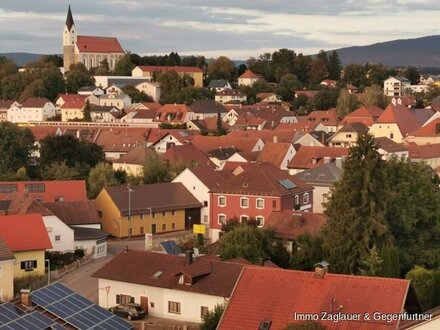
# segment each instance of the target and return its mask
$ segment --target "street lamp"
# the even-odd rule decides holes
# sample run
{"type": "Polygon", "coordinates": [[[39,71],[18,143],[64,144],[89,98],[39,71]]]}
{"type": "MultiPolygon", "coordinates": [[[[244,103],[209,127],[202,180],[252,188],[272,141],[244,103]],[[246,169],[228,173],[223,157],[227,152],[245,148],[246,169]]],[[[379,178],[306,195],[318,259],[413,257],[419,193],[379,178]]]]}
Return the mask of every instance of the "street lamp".
{"type": "Polygon", "coordinates": [[[50,267],[50,259],[45,259],[45,262],[49,263],[48,264],[48,285],[50,285],[50,270],[51,272],[50,267]]]}
{"type": "Polygon", "coordinates": [[[131,229],[132,231],[131,224],[131,193],[135,191],[129,187],[131,186],[129,185],[127,185],[128,191],[128,239],[131,239],[131,229]]]}

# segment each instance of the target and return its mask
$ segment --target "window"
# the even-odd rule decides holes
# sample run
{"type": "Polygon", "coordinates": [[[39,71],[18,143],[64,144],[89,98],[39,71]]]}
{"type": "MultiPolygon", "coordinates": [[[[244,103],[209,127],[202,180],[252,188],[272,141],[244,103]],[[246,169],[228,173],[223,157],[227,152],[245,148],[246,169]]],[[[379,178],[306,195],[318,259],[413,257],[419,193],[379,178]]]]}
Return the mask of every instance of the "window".
{"type": "Polygon", "coordinates": [[[171,211],[173,217],[175,215],[175,211],[173,211],[175,210],[171,211]]]}
{"type": "Polygon", "coordinates": [[[140,234],[144,234],[144,227],[140,227],[140,234]]]}
{"type": "Polygon", "coordinates": [[[144,214],[140,214],[140,218],[141,220],[144,219],[144,214]]]}
{"type": "Polygon", "coordinates": [[[218,224],[221,224],[219,225],[226,223],[226,215],[222,214],[219,214],[218,217],[218,224]]]}
{"type": "Polygon", "coordinates": [[[173,313],[180,314],[181,310],[181,306],[180,302],[178,302],[168,301],[168,311],[169,313],[173,313]]]}
{"type": "Polygon", "coordinates": [[[346,134],[346,138],[351,138],[352,136],[352,134],[346,134]]]}
{"type": "Polygon", "coordinates": [[[152,218],[155,218],[156,217],[156,213],[154,212],[152,212],[152,218]]]}
{"type": "Polygon", "coordinates": [[[255,218],[258,223],[259,228],[260,227],[264,226],[264,217],[262,216],[258,216],[255,218]]]}
{"type": "Polygon", "coordinates": [[[166,215],[166,211],[163,211],[162,214],[163,217],[167,216],[166,215]]]}
{"type": "Polygon", "coordinates": [[[208,205],[208,201],[204,201],[203,203],[204,207],[207,207],[208,205]]]}
{"type": "Polygon", "coordinates": [[[0,187],[0,193],[9,193],[16,192],[17,190],[17,184],[1,184],[0,187]]]}
{"type": "Polygon", "coordinates": [[[264,199],[260,198],[257,198],[256,201],[256,207],[259,209],[263,209],[264,207],[264,199]]]}
{"type": "Polygon", "coordinates": [[[303,204],[308,204],[309,202],[309,193],[304,193],[303,198],[303,204]]]}
{"type": "Polygon", "coordinates": [[[394,138],[394,134],[392,133],[390,133],[390,139],[393,139],[394,138]]]}
{"type": "Polygon", "coordinates": [[[240,206],[243,208],[248,208],[249,204],[249,199],[245,197],[241,197],[240,200],[240,206]]]}
{"type": "Polygon", "coordinates": [[[45,184],[38,183],[34,183],[32,184],[25,184],[25,191],[29,192],[30,193],[38,193],[45,192],[45,184]]]}
{"type": "Polygon", "coordinates": [[[226,197],[224,196],[219,196],[218,199],[218,206],[224,207],[225,205],[226,207],[226,197]]]}
{"type": "Polygon", "coordinates": [[[294,200],[295,205],[298,205],[299,203],[299,195],[295,195],[294,200]]]}
{"type": "Polygon", "coordinates": [[[277,202],[278,201],[274,200],[272,202],[272,208],[275,209],[277,208],[277,202]]]}
{"type": "Polygon", "coordinates": [[[166,224],[162,224],[162,230],[165,231],[166,231],[166,224]]]}
{"type": "Polygon", "coordinates": [[[209,312],[209,308],[205,306],[201,306],[201,318],[205,317],[208,313],[209,312]]]}
{"type": "Polygon", "coordinates": [[[204,223],[208,223],[208,216],[206,215],[203,216],[203,221],[204,223]]]}
{"type": "Polygon", "coordinates": [[[248,216],[246,215],[241,215],[240,218],[240,222],[244,222],[248,220],[248,216]]]}
{"type": "Polygon", "coordinates": [[[102,218],[103,214],[102,211],[98,211],[98,214],[99,218],[102,218]]]}
{"type": "Polygon", "coordinates": [[[134,303],[135,301],[134,297],[133,297],[129,295],[121,294],[117,294],[116,297],[116,302],[117,304],[130,303],[134,303]]]}
{"type": "Polygon", "coordinates": [[[21,269],[27,271],[31,271],[35,268],[37,268],[37,260],[28,260],[26,261],[21,261],[20,268],[21,269]]]}
{"type": "Polygon", "coordinates": [[[55,235],[55,242],[59,242],[60,240],[60,235],[55,235]]]}
{"type": "Polygon", "coordinates": [[[176,228],[175,223],[172,223],[172,229],[175,229],[176,228]]]}

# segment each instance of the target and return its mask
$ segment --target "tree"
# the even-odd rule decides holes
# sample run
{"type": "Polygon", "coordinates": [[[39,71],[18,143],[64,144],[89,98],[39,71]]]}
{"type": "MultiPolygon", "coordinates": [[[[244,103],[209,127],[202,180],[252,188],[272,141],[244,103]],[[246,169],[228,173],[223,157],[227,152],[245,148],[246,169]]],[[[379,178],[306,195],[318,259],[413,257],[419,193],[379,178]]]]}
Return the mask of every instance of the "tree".
{"type": "Polygon", "coordinates": [[[359,102],[354,94],[349,93],[347,89],[344,88],[340,90],[339,96],[337,100],[336,110],[340,117],[344,117],[348,114],[352,112],[359,106],[359,102]]]}
{"type": "Polygon", "coordinates": [[[281,77],[280,81],[275,91],[278,95],[280,95],[282,99],[289,102],[293,100],[294,96],[294,90],[300,89],[301,85],[301,84],[298,79],[294,74],[288,73],[281,77]]]}
{"type": "Polygon", "coordinates": [[[403,71],[403,76],[410,80],[411,84],[412,85],[417,85],[420,79],[420,74],[416,67],[410,66],[403,71]]]}
{"type": "Polygon", "coordinates": [[[285,330],[325,330],[326,328],[323,324],[317,321],[304,321],[302,322],[289,324],[288,326],[283,329],[285,330]]]}
{"type": "Polygon", "coordinates": [[[272,57],[272,66],[274,74],[275,80],[276,82],[280,82],[282,77],[288,74],[292,74],[294,71],[294,63],[296,55],[294,51],[284,48],[277,51],[273,52],[272,57]]]}
{"type": "Polygon", "coordinates": [[[373,85],[371,86],[366,88],[364,95],[362,99],[363,104],[368,107],[377,106],[383,109],[385,109],[388,104],[388,100],[387,98],[383,93],[383,92],[382,88],[378,85],[373,85]]]}
{"type": "Polygon", "coordinates": [[[366,72],[364,66],[356,64],[350,64],[345,67],[344,72],[344,81],[357,87],[363,89],[363,88],[366,84],[366,72]]]}
{"type": "Polygon", "coordinates": [[[170,179],[170,175],[167,167],[162,161],[159,157],[155,151],[148,153],[146,161],[143,168],[143,180],[144,184],[159,183],[168,182],[170,179]]]}
{"type": "Polygon", "coordinates": [[[139,91],[136,87],[129,85],[126,86],[122,88],[122,90],[125,94],[128,94],[131,98],[133,103],[144,102],[153,102],[153,100],[151,96],[146,94],[146,93],[139,91]]]}
{"type": "Polygon", "coordinates": [[[380,257],[383,262],[379,276],[383,277],[400,278],[401,274],[399,255],[398,249],[395,244],[389,243],[383,246],[380,252],[380,257]]]}
{"type": "Polygon", "coordinates": [[[309,67],[311,60],[310,56],[305,56],[301,53],[295,57],[294,64],[294,69],[293,73],[298,77],[299,81],[305,85],[308,83],[309,71],[309,67]]]}
{"type": "Polygon", "coordinates": [[[114,75],[119,76],[130,76],[131,72],[134,67],[134,65],[131,61],[130,54],[128,53],[122,57],[116,62],[114,70],[114,75]]]}
{"type": "Polygon", "coordinates": [[[182,66],[189,67],[198,67],[204,70],[206,66],[206,58],[203,56],[187,56],[182,59],[182,66]]]}
{"type": "Polygon", "coordinates": [[[213,310],[209,311],[206,315],[204,315],[202,319],[202,323],[200,327],[200,330],[216,330],[219,322],[223,314],[225,309],[225,305],[223,304],[216,304],[213,310]]]}
{"type": "Polygon", "coordinates": [[[376,245],[372,245],[374,246],[369,250],[369,254],[366,258],[366,259],[361,261],[362,268],[359,268],[360,274],[366,276],[379,276],[382,270],[382,265],[383,261],[380,256],[377,248],[376,245]]]}
{"type": "Polygon", "coordinates": [[[88,184],[88,192],[89,198],[95,198],[104,187],[109,186],[117,186],[118,182],[115,176],[115,173],[113,169],[111,164],[103,162],[99,163],[90,171],[87,182],[88,184]]]}
{"type": "Polygon", "coordinates": [[[318,84],[328,76],[328,73],[326,64],[322,59],[318,58],[316,59],[311,61],[309,65],[309,71],[308,75],[309,77],[309,82],[312,84],[318,84]]]}
{"type": "Polygon", "coordinates": [[[372,136],[368,134],[359,135],[356,146],[350,148],[350,153],[344,164],[344,169],[341,179],[332,187],[329,199],[325,206],[328,220],[322,231],[323,248],[327,256],[326,260],[331,263],[332,272],[350,274],[357,273],[363,262],[369,255],[371,249],[375,244],[379,249],[389,241],[390,237],[385,217],[386,207],[386,190],[384,186],[385,178],[385,164],[377,150],[372,136]]]}
{"type": "Polygon", "coordinates": [[[340,59],[339,58],[338,54],[335,50],[329,55],[328,62],[328,67],[329,79],[336,80],[340,80],[342,68],[340,59]]]}
{"type": "Polygon", "coordinates": [[[66,74],[66,89],[68,93],[76,93],[82,87],[94,86],[94,79],[92,75],[88,71],[83,63],[77,63],[71,65],[69,70],[66,74]]]}
{"type": "Polygon", "coordinates": [[[311,111],[318,110],[328,110],[328,109],[336,107],[339,94],[339,93],[338,89],[334,88],[326,88],[317,92],[315,96],[311,99],[309,99],[307,106],[309,107],[311,111]]]}
{"type": "Polygon", "coordinates": [[[297,237],[293,246],[292,249],[290,268],[295,269],[301,270],[305,270],[309,271],[314,269],[314,265],[318,262],[324,259],[324,253],[322,247],[322,239],[318,236],[312,236],[307,233],[297,237]]]}
{"type": "Polygon", "coordinates": [[[31,155],[34,149],[34,137],[32,133],[29,129],[25,129],[19,128],[14,124],[7,122],[0,122],[0,172],[4,174],[16,173],[19,169],[23,167],[27,168],[31,162],[31,155]]]}
{"type": "Polygon", "coordinates": [[[415,291],[420,304],[423,312],[437,306],[433,306],[433,289],[435,284],[434,271],[426,269],[417,265],[406,274],[406,278],[410,280],[413,287],[415,291]]]}
{"type": "Polygon", "coordinates": [[[380,64],[375,64],[369,65],[368,70],[368,75],[369,85],[376,85],[383,86],[384,80],[386,80],[388,77],[396,75],[396,74],[395,70],[389,69],[382,64],[378,63],[380,64]]]}
{"type": "Polygon", "coordinates": [[[231,77],[235,67],[234,63],[228,58],[224,56],[221,56],[215,60],[213,60],[209,62],[207,72],[210,80],[219,79],[231,79],[231,77]]]}
{"type": "Polygon", "coordinates": [[[106,58],[100,62],[98,67],[94,69],[94,74],[98,76],[106,76],[110,74],[110,71],[109,64],[106,58]]]}
{"type": "Polygon", "coordinates": [[[90,101],[87,99],[85,103],[85,105],[83,111],[83,121],[87,122],[91,122],[92,121],[91,114],[91,108],[90,101]]]}
{"type": "Polygon", "coordinates": [[[42,173],[42,179],[45,180],[67,180],[78,179],[79,177],[79,173],[76,168],[72,167],[68,167],[65,162],[58,162],[56,163],[52,163],[44,168],[43,172],[42,173]]]}

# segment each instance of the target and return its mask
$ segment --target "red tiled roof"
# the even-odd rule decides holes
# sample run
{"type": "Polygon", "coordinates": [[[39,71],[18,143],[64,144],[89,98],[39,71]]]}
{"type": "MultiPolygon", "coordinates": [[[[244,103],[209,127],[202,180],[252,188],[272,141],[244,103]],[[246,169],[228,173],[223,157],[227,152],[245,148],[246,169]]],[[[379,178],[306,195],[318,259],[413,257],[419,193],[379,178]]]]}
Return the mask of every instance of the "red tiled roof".
{"type": "Polygon", "coordinates": [[[327,220],[324,214],[308,212],[304,212],[286,210],[278,212],[272,212],[268,218],[264,225],[265,228],[269,228],[275,230],[276,236],[282,239],[293,240],[297,237],[303,234],[308,233],[312,235],[318,234],[318,233],[327,220]]]}
{"type": "Polygon", "coordinates": [[[440,136],[440,132],[437,132],[437,125],[440,125],[440,118],[436,118],[438,119],[433,120],[425,126],[422,126],[414,131],[410,134],[411,136],[430,137],[435,137],[440,136]]]}
{"type": "Polygon", "coordinates": [[[230,178],[211,190],[211,192],[218,193],[241,194],[248,195],[271,196],[282,196],[294,194],[304,191],[310,191],[314,188],[299,179],[288,174],[288,172],[280,169],[270,164],[264,163],[266,164],[254,164],[243,168],[244,171],[230,178]],[[296,186],[289,190],[281,185],[280,180],[284,180],[288,179],[296,186]]]}
{"type": "Polygon", "coordinates": [[[261,76],[256,74],[249,69],[248,69],[238,78],[245,79],[256,79],[261,78],[261,76]]]}
{"type": "Polygon", "coordinates": [[[239,130],[230,132],[228,136],[232,138],[260,138],[264,143],[277,141],[283,143],[290,143],[294,140],[295,132],[292,128],[292,130],[289,129],[289,124],[280,124],[273,130],[266,129],[260,130],[251,130],[243,131],[239,130]],[[283,129],[279,128],[281,125],[287,129],[283,129]]]}
{"type": "Polygon", "coordinates": [[[48,99],[44,98],[30,98],[26,100],[22,105],[23,108],[40,108],[44,107],[45,104],[49,102],[50,104],[50,102],[48,99]]]}
{"type": "Polygon", "coordinates": [[[225,177],[222,175],[223,173],[219,171],[215,171],[212,167],[208,166],[196,166],[198,167],[189,168],[189,172],[190,171],[209,189],[216,187],[219,184],[225,180],[225,177]]]}
{"type": "Polygon", "coordinates": [[[289,123],[281,123],[276,126],[274,130],[278,135],[278,131],[282,131],[301,132],[307,132],[309,133],[313,131],[320,123],[321,122],[298,121],[300,122],[288,124],[289,123]]]}
{"type": "Polygon", "coordinates": [[[127,152],[130,150],[140,146],[143,146],[145,142],[148,135],[149,130],[145,128],[124,127],[126,128],[119,128],[101,129],[99,134],[96,139],[95,143],[103,148],[105,152],[117,151],[123,152],[127,152]]]}
{"type": "Polygon", "coordinates": [[[11,100],[0,100],[0,109],[7,109],[16,101],[11,100]]]}
{"type": "Polygon", "coordinates": [[[55,135],[59,127],[53,126],[43,126],[37,125],[39,126],[34,126],[28,127],[26,128],[30,129],[34,136],[37,141],[39,141],[43,139],[47,136],[51,135],[55,135]]]}
{"type": "Polygon", "coordinates": [[[339,312],[345,315],[360,314],[360,321],[321,321],[328,329],[351,330],[385,330],[397,328],[398,321],[376,321],[372,319],[364,320],[365,312],[371,316],[374,312],[378,312],[382,315],[402,313],[409,289],[409,280],[334,274],[327,274],[322,278],[316,278],[314,272],[308,272],[269,268],[244,267],[244,269],[220,322],[218,329],[228,329],[253,330],[258,329],[262,321],[271,321],[271,329],[282,329],[291,323],[295,323],[294,313],[309,315],[316,314],[320,318],[322,312],[335,313],[339,312]]]}
{"type": "Polygon", "coordinates": [[[60,107],[65,108],[76,109],[80,109],[84,108],[86,96],[77,94],[66,94],[58,96],[64,101],[64,102],[62,106],[60,107]]]}
{"type": "Polygon", "coordinates": [[[88,201],[61,202],[45,203],[42,205],[51,211],[61,220],[68,225],[82,225],[97,224],[101,224],[98,214],[98,210],[96,209],[95,202],[86,200],[88,201]]]}
{"type": "Polygon", "coordinates": [[[13,254],[10,250],[5,241],[2,241],[4,240],[0,238],[0,262],[8,260],[12,260],[15,259],[14,255],[13,254]]]}
{"type": "Polygon", "coordinates": [[[174,71],[178,73],[203,73],[203,69],[202,71],[199,67],[194,67],[174,66],[137,66],[144,72],[163,72],[174,71]]]}
{"type": "Polygon", "coordinates": [[[389,124],[393,123],[397,124],[401,133],[403,137],[419,128],[421,126],[414,115],[410,111],[408,108],[401,106],[394,106],[393,104],[389,104],[382,114],[376,121],[376,124],[389,124]]]}
{"type": "Polygon", "coordinates": [[[331,160],[336,158],[347,157],[350,149],[346,148],[314,146],[301,146],[289,163],[287,168],[298,169],[309,169],[317,167],[324,163],[324,157],[329,157],[331,160]]]}
{"type": "Polygon", "coordinates": [[[162,106],[160,103],[154,102],[142,102],[143,106],[144,105],[149,109],[155,111],[159,110],[162,106]]]}
{"type": "Polygon", "coordinates": [[[252,150],[258,142],[260,140],[257,138],[240,138],[230,137],[229,135],[216,137],[214,136],[209,136],[195,135],[191,142],[196,148],[205,153],[207,153],[213,150],[220,148],[236,148],[240,151],[252,151],[252,150]]]}
{"type": "Polygon", "coordinates": [[[183,122],[186,120],[186,116],[188,112],[192,112],[190,108],[184,104],[164,104],[158,111],[157,109],[155,121],[179,122],[183,122]]]}
{"type": "Polygon", "coordinates": [[[413,143],[408,143],[410,144],[405,145],[408,150],[410,159],[419,159],[417,160],[423,159],[421,160],[426,159],[439,158],[440,156],[440,144],[435,144],[417,145],[413,143]]]}
{"type": "Polygon", "coordinates": [[[160,155],[160,159],[167,162],[167,164],[171,166],[176,165],[185,165],[186,167],[203,166],[208,166],[215,167],[211,160],[204,154],[192,145],[190,144],[178,146],[172,145],[166,152],[160,155]]]}
{"type": "Polygon", "coordinates": [[[306,115],[305,119],[309,122],[314,122],[319,123],[320,121],[323,125],[328,126],[337,126],[340,121],[339,115],[337,113],[336,109],[331,109],[322,111],[319,110],[311,112],[307,117],[306,115]]]}
{"type": "Polygon", "coordinates": [[[275,166],[280,167],[282,162],[291,146],[293,150],[293,147],[291,143],[269,142],[267,142],[262,150],[259,154],[256,160],[258,162],[269,163],[275,166]]]}
{"type": "Polygon", "coordinates": [[[78,35],[76,44],[80,52],[85,53],[125,53],[120,44],[117,38],[113,37],[86,36],[78,35]]]}
{"type": "Polygon", "coordinates": [[[228,89],[224,89],[224,90],[217,92],[216,95],[223,96],[234,96],[243,97],[247,95],[238,90],[228,89]]]}
{"type": "Polygon", "coordinates": [[[336,85],[337,81],[335,80],[325,79],[327,80],[324,80],[320,83],[321,85],[334,86],[336,85]]]}
{"type": "Polygon", "coordinates": [[[12,252],[41,250],[51,249],[52,247],[48,234],[41,215],[39,214],[26,214],[24,215],[0,215],[0,238],[4,240],[12,252]]]}
{"type": "Polygon", "coordinates": [[[356,122],[360,122],[367,126],[371,127],[375,121],[376,121],[384,111],[380,108],[375,106],[370,107],[362,106],[351,113],[345,116],[343,120],[341,121],[340,125],[345,125],[349,123],[356,122]]]}
{"type": "Polygon", "coordinates": [[[257,93],[256,96],[258,99],[263,100],[271,96],[276,95],[276,93],[257,93]]]}

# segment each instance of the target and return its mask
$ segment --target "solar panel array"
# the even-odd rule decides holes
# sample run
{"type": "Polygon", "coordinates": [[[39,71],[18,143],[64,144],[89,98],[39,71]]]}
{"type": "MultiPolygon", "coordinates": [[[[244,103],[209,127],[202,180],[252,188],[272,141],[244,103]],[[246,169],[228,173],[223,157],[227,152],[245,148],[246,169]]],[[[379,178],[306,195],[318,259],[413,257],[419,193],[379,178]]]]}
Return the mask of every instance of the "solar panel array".
{"type": "Polygon", "coordinates": [[[52,314],[62,319],[79,329],[100,329],[104,330],[108,329],[123,330],[134,329],[131,324],[106,310],[61,284],[56,283],[49,286],[37,290],[32,293],[32,301],[52,314]]]}
{"type": "Polygon", "coordinates": [[[290,179],[282,179],[284,180],[280,180],[279,182],[284,188],[289,189],[293,189],[297,187],[290,179]]]}
{"type": "Polygon", "coordinates": [[[51,328],[56,329],[65,329],[62,325],[61,328],[56,328],[57,325],[55,321],[36,311],[29,313],[25,313],[12,304],[10,303],[5,303],[0,305],[0,329],[5,330],[27,330],[31,329],[40,330],[51,328]]]}

